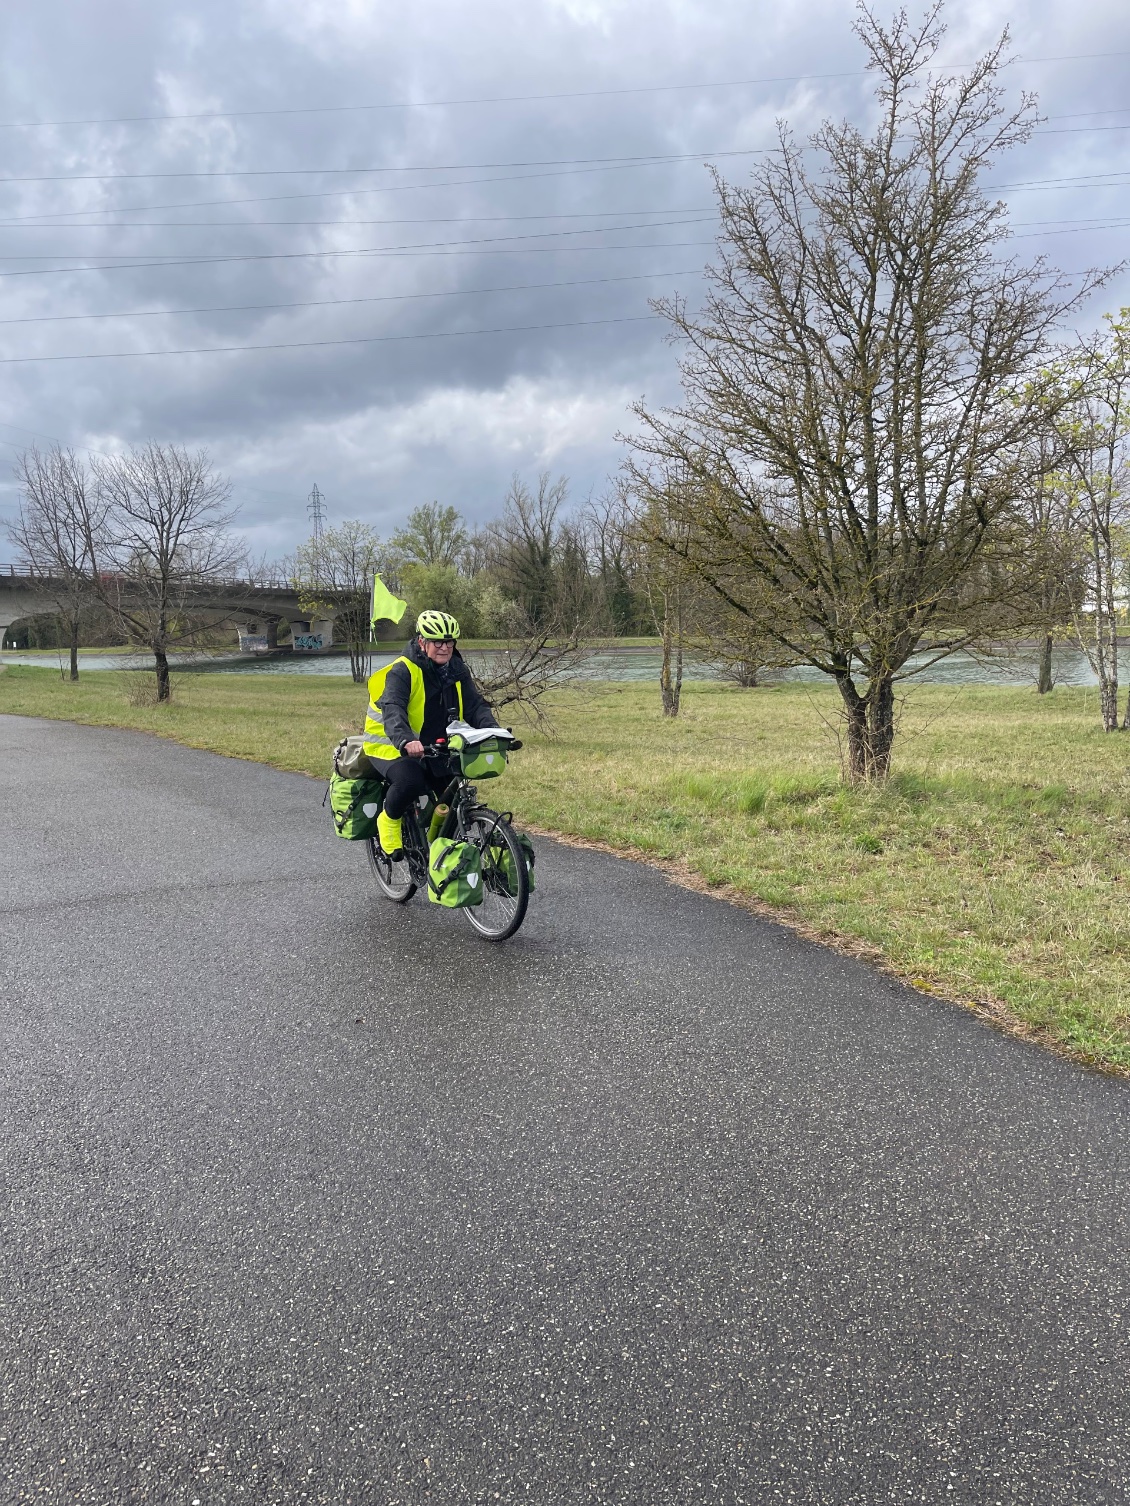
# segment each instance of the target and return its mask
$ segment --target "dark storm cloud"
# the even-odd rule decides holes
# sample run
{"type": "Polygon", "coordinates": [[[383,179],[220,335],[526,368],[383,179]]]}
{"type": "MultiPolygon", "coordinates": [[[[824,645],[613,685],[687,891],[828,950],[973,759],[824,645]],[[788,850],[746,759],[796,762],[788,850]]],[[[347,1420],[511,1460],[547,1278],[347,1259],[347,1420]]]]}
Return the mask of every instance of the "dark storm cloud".
{"type": "MultiPolygon", "coordinates": [[[[437,107],[141,121],[0,131],[7,178],[0,194],[0,272],[1,319],[0,340],[9,357],[261,344],[295,349],[0,366],[4,445],[9,456],[38,435],[102,449],[151,437],[208,445],[234,480],[254,542],[275,552],[302,531],[305,494],[317,479],[337,517],[363,515],[385,528],[429,495],[456,501],[477,517],[494,509],[511,470],[567,469],[582,494],[616,466],[615,433],[633,396],[673,397],[676,368],[661,324],[645,321],[648,296],[678,288],[694,298],[713,233],[706,156],[739,179],[755,157],[718,155],[771,145],[777,114],[804,136],[825,115],[866,119],[868,91],[848,6],[656,5],[639,0],[508,5],[125,5],[42,4],[8,19],[3,51],[4,119],[46,121],[549,94],[735,78],[783,78],[777,84],[437,107]],[[684,154],[692,160],[625,166],[578,159],[684,154]],[[551,324],[563,327],[474,335],[459,332],[551,324]]],[[[1115,172],[1125,164],[1128,134],[1116,129],[1124,111],[1130,25],[1113,5],[1082,3],[1068,17],[1046,0],[1026,6],[953,7],[947,56],[968,62],[1008,20],[1025,58],[1101,53],[1088,60],[1016,64],[1009,85],[1035,87],[1055,121],[996,172],[1001,183],[1115,172]]],[[[1069,269],[1120,258],[1127,232],[1096,228],[1117,219],[1126,188],[1071,182],[1008,191],[1024,255],[1044,250],[1069,269]]]]}

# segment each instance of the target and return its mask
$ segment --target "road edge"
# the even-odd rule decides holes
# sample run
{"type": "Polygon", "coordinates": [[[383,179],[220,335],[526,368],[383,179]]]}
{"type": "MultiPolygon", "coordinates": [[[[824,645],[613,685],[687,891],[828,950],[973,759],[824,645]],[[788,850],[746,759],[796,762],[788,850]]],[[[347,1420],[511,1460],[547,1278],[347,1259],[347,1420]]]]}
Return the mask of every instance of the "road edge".
{"type": "Polygon", "coordinates": [[[1048,1032],[1018,1019],[1006,1004],[990,995],[963,995],[945,987],[940,980],[900,970],[881,949],[848,934],[829,928],[815,928],[787,909],[771,905],[733,885],[709,882],[685,860],[665,858],[626,844],[620,845],[523,822],[523,830],[571,847],[592,850],[642,864],[663,874],[673,884],[731,905],[784,928],[814,944],[870,965],[873,969],[919,993],[972,1013],[999,1033],[1040,1049],[1089,1072],[1130,1082],[1130,1069],[1074,1049],[1048,1032]]]}

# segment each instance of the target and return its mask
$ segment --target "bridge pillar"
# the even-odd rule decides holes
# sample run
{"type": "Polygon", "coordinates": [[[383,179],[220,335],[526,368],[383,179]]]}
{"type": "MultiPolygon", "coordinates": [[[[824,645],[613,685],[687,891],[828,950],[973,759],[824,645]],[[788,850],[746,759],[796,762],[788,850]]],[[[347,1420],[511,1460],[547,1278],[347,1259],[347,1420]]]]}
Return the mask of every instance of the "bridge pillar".
{"type": "Polygon", "coordinates": [[[305,620],[295,620],[290,621],[293,645],[296,652],[317,652],[329,648],[333,641],[333,619],[305,620]]]}
{"type": "Polygon", "coordinates": [[[30,576],[17,575],[13,567],[7,567],[7,573],[0,569],[0,643],[4,642],[9,628],[16,622],[26,618],[52,611],[52,601],[35,583],[30,576]]]}

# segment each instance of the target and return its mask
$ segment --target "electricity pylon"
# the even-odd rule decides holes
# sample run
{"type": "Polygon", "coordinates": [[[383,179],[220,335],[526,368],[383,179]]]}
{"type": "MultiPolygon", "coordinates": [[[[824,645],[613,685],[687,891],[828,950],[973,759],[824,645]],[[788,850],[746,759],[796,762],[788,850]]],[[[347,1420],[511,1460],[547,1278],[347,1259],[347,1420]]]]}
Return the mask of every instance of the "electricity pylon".
{"type": "Polygon", "coordinates": [[[318,544],[321,540],[326,516],[325,500],[316,483],[308,497],[307,511],[311,520],[313,541],[318,544]]]}

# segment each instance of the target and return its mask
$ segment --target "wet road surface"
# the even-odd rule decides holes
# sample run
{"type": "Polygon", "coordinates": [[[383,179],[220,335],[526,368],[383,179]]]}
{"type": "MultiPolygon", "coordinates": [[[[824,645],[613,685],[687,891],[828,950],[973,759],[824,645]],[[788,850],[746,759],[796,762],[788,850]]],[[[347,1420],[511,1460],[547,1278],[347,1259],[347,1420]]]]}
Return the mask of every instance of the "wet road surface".
{"type": "Polygon", "coordinates": [[[420,898],[402,910],[376,898],[361,850],[334,837],[315,782],[136,735],[0,716],[0,1501],[59,1503],[553,1503],[1092,1503],[1130,1500],[1130,1084],[1084,1073],[871,971],[625,861],[539,842],[538,891],[519,937],[498,948],[420,898]]]}

